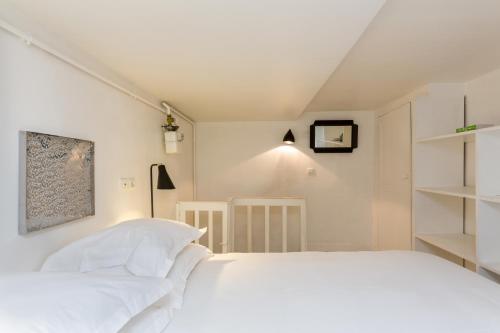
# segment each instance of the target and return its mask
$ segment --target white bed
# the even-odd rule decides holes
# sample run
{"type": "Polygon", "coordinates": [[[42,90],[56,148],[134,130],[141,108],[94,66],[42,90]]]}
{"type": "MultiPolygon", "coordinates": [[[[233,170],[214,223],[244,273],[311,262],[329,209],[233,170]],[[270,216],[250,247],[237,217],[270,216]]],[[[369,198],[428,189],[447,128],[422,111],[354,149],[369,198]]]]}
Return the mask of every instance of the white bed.
{"type": "Polygon", "coordinates": [[[67,245],[47,258],[40,272],[14,274],[0,277],[0,332],[53,333],[79,332],[126,333],[232,333],[318,332],[351,333],[357,332],[412,333],[500,333],[500,286],[472,272],[437,257],[417,252],[324,252],[225,254],[212,255],[207,248],[193,243],[205,232],[176,221],[140,219],[125,222],[67,245]]]}
{"type": "Polygon", "coordinates": [[[178,311],[164,333],[287,332],[361,332],[408,333],[415,332],[438,333],[485,332],[500,333],[500,286],[476,274],[437,257],[420,252],[392,252],[320,253],[315,252],[275,254],[221,254],[200,262],[189,278],[182,309],[178,311]]]}

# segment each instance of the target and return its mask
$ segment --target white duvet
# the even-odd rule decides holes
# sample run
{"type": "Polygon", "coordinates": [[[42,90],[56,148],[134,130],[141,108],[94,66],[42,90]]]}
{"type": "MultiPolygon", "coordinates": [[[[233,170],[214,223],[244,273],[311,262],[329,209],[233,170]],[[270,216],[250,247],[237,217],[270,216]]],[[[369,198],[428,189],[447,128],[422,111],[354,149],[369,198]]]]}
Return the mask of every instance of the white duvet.
{"type": "Polygon", "coordinates": [[[111,333],[118,332],[131,318],[140,313],[164,296],[173,288],[170,280],[159,278],[141,278],[130,276],[117,276],[106,274],[58,273],[41,273],[37,272],[4,276],[0,277],[0,332],[11,333],[111,333]]]}
{"type": "Polygon", "coordinates": [[[500,286],[474,273],[434,256],[412,252],[306,253],[281,254],[233,254],[217,255],[201,262],[191,275],[186,290],[183,308],[176,315],[164,333],[298,333],[302,332],[363,333],[500,333],[500,286]]]}

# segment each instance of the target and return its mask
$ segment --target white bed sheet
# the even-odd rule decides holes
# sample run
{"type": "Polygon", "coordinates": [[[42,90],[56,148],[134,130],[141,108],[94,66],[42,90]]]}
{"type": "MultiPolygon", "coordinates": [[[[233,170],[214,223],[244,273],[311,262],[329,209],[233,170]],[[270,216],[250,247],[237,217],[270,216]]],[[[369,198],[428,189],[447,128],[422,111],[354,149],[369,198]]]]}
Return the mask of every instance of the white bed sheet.
{"type": "Polygon", "coordinates": [[[236,333],[315,332],[348,333],[354,332],[415,333],[496,333],[500,332],[500,286],[476,274],[437,257],[421,253],[392,251],[380,252],[320,253],[316,252],[277,254],[231,254],[217,255],[200,263],[189,279],[183,308],[175,313],[175,317],[164,332],[169,333],[236,333]]]}
{"type": "MultiPolygon", "coordinates": [[[[138,315],[133,318],[118,332],[120,333],[161,333],[168,325],[173,316],[173,310],[171,305],[167,303],[163,302],[163,305],[155,305],[151,306],[147,309],[138,315]]],[[[168,294],[165,298],[169,298],[168,294]]]]}

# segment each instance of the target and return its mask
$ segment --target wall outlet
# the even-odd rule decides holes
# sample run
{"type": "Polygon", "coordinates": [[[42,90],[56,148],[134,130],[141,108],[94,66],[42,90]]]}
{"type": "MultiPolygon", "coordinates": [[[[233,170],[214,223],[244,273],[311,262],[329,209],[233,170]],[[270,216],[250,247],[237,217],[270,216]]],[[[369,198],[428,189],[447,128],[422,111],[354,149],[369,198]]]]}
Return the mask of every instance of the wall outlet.
{"type": "Polygon", "coordinates": [[[311,176],[315,176],[316,174],[316,170],[313,168],[307,168],[307,175],[311,176]]]}
{"type": "Polygon", "coordinates": [[[129,178],[120,178],[120,188],[124,190],[130,190],[134,188],[135,188],[135,178],[131,177],[127,177],[129,178]]]}

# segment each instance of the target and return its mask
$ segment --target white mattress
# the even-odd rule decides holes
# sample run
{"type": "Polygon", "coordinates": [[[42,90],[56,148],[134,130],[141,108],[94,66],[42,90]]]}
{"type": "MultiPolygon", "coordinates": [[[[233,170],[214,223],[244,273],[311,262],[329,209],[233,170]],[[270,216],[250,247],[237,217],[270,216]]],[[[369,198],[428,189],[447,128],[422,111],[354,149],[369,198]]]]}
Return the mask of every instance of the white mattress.
{"type": "Polygon", "coordinates": [[[176,312],[173,320],[166,329],[164,333],[228,333],[313,332],[348,333],[353,332],[424,333],[500,332],[500,286],[474,273],[434,256],[413,252],[306,253],[280,254],[231,254],[217,255],[200,263],[189,279],[182,310],[176,312]]]}

